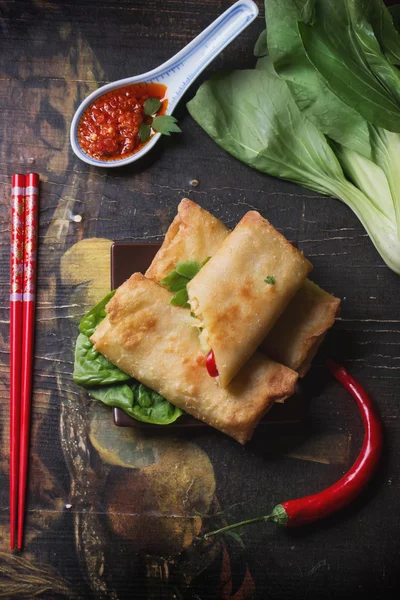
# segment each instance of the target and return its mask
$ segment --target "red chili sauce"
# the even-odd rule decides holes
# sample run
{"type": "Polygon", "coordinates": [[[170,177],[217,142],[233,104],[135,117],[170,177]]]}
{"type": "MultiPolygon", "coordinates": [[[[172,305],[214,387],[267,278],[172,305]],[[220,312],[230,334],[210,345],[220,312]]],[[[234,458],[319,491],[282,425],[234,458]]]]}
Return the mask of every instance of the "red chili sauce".
{"type": "Polygon", "coordinates": [[[144,143],[141,142],[138,133],[141,123],[151,123],[151,117],[144,116],[143,105],[148,98],[156,98],[162,100],[162,105],[156,115],[164,115],[166,111],[168,102],[165,98],[167,88],[164,84],[152,83],[140,83],[117,88],[100,96],[87,108],[80,121],[78,128],[78,139],[83,151],[93,158],[104,161],[112,161],[129,157],[139,151],[149,140],[144,143]]]}

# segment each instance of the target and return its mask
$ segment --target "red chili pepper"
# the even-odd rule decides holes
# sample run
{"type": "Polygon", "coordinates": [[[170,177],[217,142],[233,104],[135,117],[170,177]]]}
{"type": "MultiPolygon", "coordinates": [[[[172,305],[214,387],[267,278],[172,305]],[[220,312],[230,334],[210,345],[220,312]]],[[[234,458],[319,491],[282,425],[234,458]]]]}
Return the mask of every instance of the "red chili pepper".
{"type": "Polygon", "coordinates": [[[356,497],[369,481],[377,465],[381,454],[383,442],[383,433],[381,420],[370,398],[362,386],[342,367],[328,359],[327,365],[338,381],[347,389],[357,402],[365,428],[365,433],[363,445],[359,455],[352,467],[340,480],[320,493],[293,500],[283,502],[275,507],[271,514],[231,525],[205,535],[206,537],[229,530],[236,527],[260,521],[272,521],[280,525],[291,527],[295,527],[311,523],[327,516],[344,507],[356,497]]]}
{"type": "Polygon", "coordinates": [[[219,376],[219,374],[218,370],[216,366],[215,358],[213,350],[211,350],[208,354],[206,358],[206,367],[208,372],[210,376],[215,378],[219,376]]]}

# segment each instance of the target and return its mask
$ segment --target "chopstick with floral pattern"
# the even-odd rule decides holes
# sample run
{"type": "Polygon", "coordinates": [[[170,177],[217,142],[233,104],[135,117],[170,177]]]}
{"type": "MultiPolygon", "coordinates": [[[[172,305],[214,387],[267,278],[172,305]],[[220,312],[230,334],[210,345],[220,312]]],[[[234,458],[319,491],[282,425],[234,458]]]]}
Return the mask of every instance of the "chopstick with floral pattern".
{"type": "Polygon", "coordinates": [[[10,546],[12,550],[15,546],[15,539],[17,515],[18,483],[19,462],[21,379],[22,338],[23,286],[24,221],[25,185],[25,175],[15,174],[12,177],[11,210],[11,241],[10,264],[10,546]]]}
{"type": "Polygon", "coordinates": [[[17,545],[18,549],[22,549],[28,466],[29,448],[33,363],[35,315],[36,272],[38,221],[39,187],[39,176],[33,172],[26,176],[25,203],[24,257],[23,295],[22,342],[22,371],[21,394],[20,429],[19,475],[18,492],[18,532],[17,545]]]}

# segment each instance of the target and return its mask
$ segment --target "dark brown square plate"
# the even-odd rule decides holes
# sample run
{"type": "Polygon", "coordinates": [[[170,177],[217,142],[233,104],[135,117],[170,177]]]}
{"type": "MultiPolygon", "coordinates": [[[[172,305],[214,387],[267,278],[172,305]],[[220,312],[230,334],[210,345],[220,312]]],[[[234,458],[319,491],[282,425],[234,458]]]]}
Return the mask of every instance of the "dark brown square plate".
{"type": "MultiPolygon", "coordinates": [[[[135,272],[145,272],[159,248],[161,244],[153,243],[131,243],[115,242],[111,248],[111,289],[115,289],[121,285],[135,272]]],[[[297,393],[283,404],[275,404],[259,424],[277,424],[298,423],[304,420],[305,412],[305,402],[298,385],[297,393]]],[[[159,428],[159,426],[140,422],[130,417],[120,409],[114,407],[113,411],[115,425],[124,427],[159,428]]],[[[207,425],[189,416],[183,416],[174,423],[162,427],[170,428],[193,427],[203,427],[207,425]]]]}

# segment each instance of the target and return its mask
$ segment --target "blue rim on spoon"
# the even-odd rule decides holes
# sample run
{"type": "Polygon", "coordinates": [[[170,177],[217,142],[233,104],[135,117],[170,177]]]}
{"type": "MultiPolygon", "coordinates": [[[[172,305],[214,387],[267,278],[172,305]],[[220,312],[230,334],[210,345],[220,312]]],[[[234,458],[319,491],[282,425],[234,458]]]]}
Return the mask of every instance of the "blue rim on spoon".
{"type": "Polygon", "coordinates": [[[92,102],[107,92],[128,85],[139,83],[161,83],[167,86],[166,95],[168,106],[165,114],[170,115],[188,88],[215,57],[245,29],[258,16],[258,8],[252,0],[239,0],[222,14],[201,33],[173,57],[158,67],[146,73],[112,82],[101,87],[90,94],[80,105],[75,113],[71,123],[70,134],[70,142],[75,155],[83,161],[93,166],[111,168],[123,166],[138,160],[152,148],[160,138],[161,133],[155,133],[150,140],[137,152],[123,159],[103,161],[91,157],[81,148],[78,137],[78,127],[83,114],[92,102]]]}

